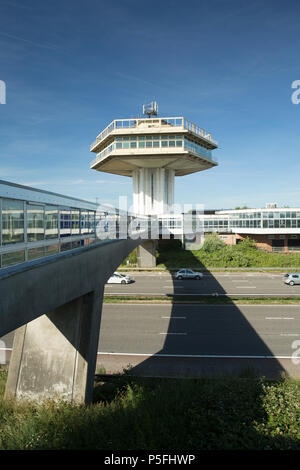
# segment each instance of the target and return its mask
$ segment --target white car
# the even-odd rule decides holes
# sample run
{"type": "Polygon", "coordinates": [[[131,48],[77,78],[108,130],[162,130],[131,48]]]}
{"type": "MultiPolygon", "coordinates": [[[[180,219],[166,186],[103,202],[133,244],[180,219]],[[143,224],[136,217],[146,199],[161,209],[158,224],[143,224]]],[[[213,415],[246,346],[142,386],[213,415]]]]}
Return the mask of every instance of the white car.
{"type": "Polygon", "coordinates": [[[199,279],[199,280],[203,278],[203,274],[200,272],[196,272],[190,269],[180,269],[175,275],[175,279],[179,279],[177,280],[184,279],[199,279]]]}
{"type": "Polygon", "coordinates": [[[108,279],[107,283],[120,284],[128,284],[132,282],[131,278],[128,276],[126,276],[117,272],[113,272],[115,273],[108,279]]]}

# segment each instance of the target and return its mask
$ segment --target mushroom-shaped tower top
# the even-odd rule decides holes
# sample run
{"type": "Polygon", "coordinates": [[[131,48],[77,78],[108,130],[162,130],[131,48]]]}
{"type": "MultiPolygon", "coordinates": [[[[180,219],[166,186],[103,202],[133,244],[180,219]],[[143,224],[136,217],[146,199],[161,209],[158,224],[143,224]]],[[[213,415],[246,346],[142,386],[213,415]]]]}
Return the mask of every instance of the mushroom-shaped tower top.
{"type": "Polygon", "coordinates": [[[90,150],[97,154],[90,167],[98,171],[133,177],[134,197],[134,208],[137,213],[144,214],[161,214],[173,205],[174,197],[174,176],[182,176],[214,167],[218,164],[212,155],[212,151],[218,147],[217,143],[212,137],[210,133],[182,117],[163,118],[163,117],[148,117],[150,118],[128,119],[120,119],[112,121],[97,137],[95,142],[91,146],[90,150]]]}

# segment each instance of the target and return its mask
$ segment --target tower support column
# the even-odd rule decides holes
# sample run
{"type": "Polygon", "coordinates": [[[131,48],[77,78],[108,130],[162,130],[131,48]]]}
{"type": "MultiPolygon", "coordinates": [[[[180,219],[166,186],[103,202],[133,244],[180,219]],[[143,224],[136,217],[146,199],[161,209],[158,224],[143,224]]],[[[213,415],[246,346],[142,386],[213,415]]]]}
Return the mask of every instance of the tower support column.
{"type": "Polygon", "coordinates": [[[171,208],[174,203],[174,186],[175,172],[173,169],[159,168],[141,168],[133,171],[133,196],[134,212],[143,215],[157,215],[165,213],[167,208],[171,208]]]}

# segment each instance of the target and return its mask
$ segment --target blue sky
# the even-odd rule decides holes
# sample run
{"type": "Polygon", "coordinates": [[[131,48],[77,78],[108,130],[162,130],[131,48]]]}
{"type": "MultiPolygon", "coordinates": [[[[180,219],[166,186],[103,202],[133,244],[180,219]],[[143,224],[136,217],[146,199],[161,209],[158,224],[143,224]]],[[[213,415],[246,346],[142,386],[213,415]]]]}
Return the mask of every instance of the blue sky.
{"type": "Polygon", "coordinates": [[[251,207],[264,207],[266,202],[276,202],[280,205],[300,206],[300,105],[291,104],[292,82],[300,79],[300,3],[296,1],[271,0],[257,1],[214,0],[158,1],[115,0],[111,2],[99,0],[52,0],[48,2],[37,0],[0,0],[0,80],[6,81],[7,103],[0,106],[0,179],[11,181],[81,198],[116,204],[119,194],[132,196],[131,178],[90,171],[89,165],[94,155],[89,152],[89,146],[99,132],[113,119],[132,117],[142,113],[142,104],[156,99],[161,116],[183,116],[210,131],[220,145],[216,153],[219,163],[218,168],[175,179],[175,202],[204,204],[206,208],[230,208],[245,204],[251,207]]]}

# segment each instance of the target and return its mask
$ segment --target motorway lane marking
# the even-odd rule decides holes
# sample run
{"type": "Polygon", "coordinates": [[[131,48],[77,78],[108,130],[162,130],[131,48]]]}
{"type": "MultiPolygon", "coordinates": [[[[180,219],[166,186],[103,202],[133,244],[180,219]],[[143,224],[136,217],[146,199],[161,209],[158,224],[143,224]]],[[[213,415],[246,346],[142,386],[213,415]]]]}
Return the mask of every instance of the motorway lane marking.
{"type": "Polygon", "coordinates": [[[265,317],[265,319],[270,320],[277,320],[275,319],[282,320],[293,320],[296,318],[292,317],[265,317]]]}
{"type": "Polygon", "coordinates": [[[173,319],[171,320],[176,319],[186,319],[186,317],[184,316],[161,316],[162,319],[173,319]]]}
{"type": "Polygon", "coordinates": [[[110,295],[120,295],[120,294],[129,296],[136,295],[145,295],[160,296],[165,295],[165,294],[161,292],[159,293],[151,293],[145,292],[147,293],[135,292],[126,293],[120,292],[111,292],[110,295]]]}
{"type": "Polygon", "coordinates": [[[279,356],[271,355],[211,355],[205,354],[207,355],[177,354],[171,354],[149,353],[125,353],[107,352],[103,352],[97,351],[99,355],[133,356],[146,357],[178,357],[185,358],[183,357],[192,358],[224,358],[229,359],[227,358],[250,359],[294,359],[294,356],[277,355],[279,356]]]}
{"type": "Polygon", "coordinates": [[[162,332],[157,334],[161,335],[187,335],[187,333],[185,332],[162,332]]]}
{"type": "MultiPolygon", "coordinates": [[[[248,296],[257,297],[262,296],[271,297],[273,296],[278,297],[285,296],[285,295],[289,297],[299,297],[299,292],[298,294],[270,293],[258,293],[254,294],[244,293],[235,293],[229,292],[225,293],[221,292],[222,293],[217,293],[217,296],[218,295],[225,296],[248,296]]],[[[153,293],[145,292],[147,293],[136,292],[132,292],[128,293],[124,292],[112,292],[108,295],[119,295],[119,294],[131,296],[129,295],[148,295],[159,296],[164,295],[166,294],[160,292],[158,293],[153,293]]],[[[216,295],[216,293],[212,293],[214,294],[208,293],[186,293],[184,294],[177,294],[175,295],[182,296],[204,296],[208,297],[216,295]]],[[[246,286],[242,286],[243,288],[246,286]]]]}
{"type": "Polygon", "coordinates": [[[281,333],[280,336],[300,336],[299,334],[297,334],[291,333],[293,334],[285,333],[286,334],[281,333]]]}
{"type": "MultiPolygon", "coordinates": [[[[194,308],[197,307],[197,308],[205,306],[206,307],[210,307],[215,308],[221,306],[223,308],[227,307],[231,308],[235,308],[237,307],[233,304],[191,304],[187,303],[185,304],[183,303],[179,305],[182,306],[194,308]]],[[[279,307],[283,308],[281,304],[273,304],[269,305],[261,304],[238,304],[239,307],[244,307],[255,308],[259,307],[268,308],[274,308],[279,307]]],[[[141,305],[145,306],[158,307],[165,307],[170,308],[170,304],[152,303],[144,303],[141,305]]],[[[116,303],[116,305],[133,305],[137,306],[139,304],[135,303],[131,303],[129,302],[125,304],[120,303],[116,303]]],[[[284,305],[285,308],[292,307],[290,308],[294,308],[297,306],[293,304],[289,304],[291,305],[284,305]]],[[[111,306],[114,304],[107,304],[111,306]]],[[[107,305],[106,303],[106,307],[107,309],[107,305]]]]}
{"type": "MultiPolygon", "coordinates": [[[[176,289],[181,288],[182,288],[183,290],[184,286],[178,286],[176,285],[175,287],[176,289]]],[[[173,286],[168,285],[170,286],[163,286],[163,288],[169,288],[173,286]]]]}
{"type": "Polygon", "coordinates": [[[235,288],[237,288],[244,289],[242,288],[246,289],[244,288],[248,289],[251,288],[249,289],[253,288],[251,289],[256,289],[256,286],[235,286],[235,288]]]}

